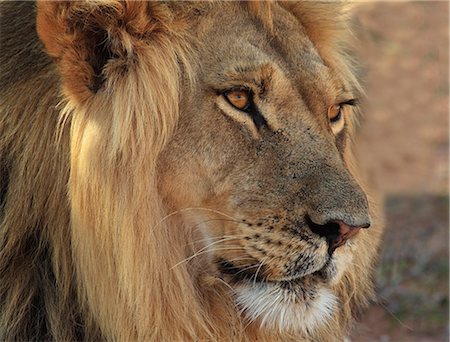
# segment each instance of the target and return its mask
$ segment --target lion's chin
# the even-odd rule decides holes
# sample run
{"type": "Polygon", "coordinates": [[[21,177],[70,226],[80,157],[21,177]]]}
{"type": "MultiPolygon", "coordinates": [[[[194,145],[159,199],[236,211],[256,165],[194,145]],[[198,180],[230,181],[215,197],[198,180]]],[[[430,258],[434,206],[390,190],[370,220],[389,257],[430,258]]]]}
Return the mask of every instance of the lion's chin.
{"type": "Polygon", "coordinates": [[[234,284],[235,296],[237,303],[248,320],[260,325],[262,329],[266,329],[284,332],[302,333],[306,335],[310,335],[315,330],[326,324],[331,318],[337,306],[338,299],[330,288],[339,276],[334,258],[328,260],[322,269],[311,274],[288,281],[253,281],[249,279],[239,281],[234,284]]]}
{"type": "Polygon", "coordinates": [[[269,282],[243,283],[237,284],[235,288],[236,300],[247,319],[260,325],[262,329],[276,330],[283,332],[301,332],[306,335],[323,325],[331,318],[338,302],[337,298],[326,285],[318,283],[311,285],[307,288],[303,288],[300,283],[295,282],[269,282]]]}

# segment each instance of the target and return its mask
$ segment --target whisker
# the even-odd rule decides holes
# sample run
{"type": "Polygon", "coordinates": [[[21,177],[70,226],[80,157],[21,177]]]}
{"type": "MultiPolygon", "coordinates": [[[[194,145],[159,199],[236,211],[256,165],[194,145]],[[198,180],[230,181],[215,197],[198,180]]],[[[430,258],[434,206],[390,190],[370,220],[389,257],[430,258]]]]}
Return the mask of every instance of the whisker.
{"type": "Polygon", "coordinates": [[[214,240],[225,238],[234,238],[239,239],[244,237],[247,235],[221,235],[223,236],[214,237],[210,237],[202,239],[194,240],[190,242],[194,243],[197,243],[214,240]]]}
{"type": "Polygon", "coordinates": [[[192,226],[188,227],[188,229],[195,229],[199,226],[206,223],[216,221],[230,222],[239,223],[239,222],[234,220],[228,219],[223,219],[217,218],[215,219],[210,219],[204,220],[195,224],[192,226]]]}
{"type": "Polygon", "coordinates": [[[268,258],[267,256],[266,258],[265,258],[261,261],[259,266],[254,276],[253,286],[256,286],[256,282],[258,274],[264,263],[268,258]]]}
{"type": "Polygon", "coordinates": [[[225,260],[231,263],[235,262],[236,261],[249,260],[253,260],[254,262],[254,258],[250,257],[240,257],[236,258],[230,259],[225,260]]]}
{"type": "Polygon", "coordinates": [[[203,247],[199,250],[194,253],[195,254],[203,251],[216,244],[223,242],[229,241],[235,239],[234,237],[228,237],[226,238],[222,238],[216,241],[214,241],[207,245],[203,247]]]}
{"type": "MultiPolygon", "coordinates": [[[[379,301],[378,304],[383,307],[384,310],[396,320],[399,324],[405,328],[410,331],[415,331],[411,327],[406,324],[399,318],[395,315],[395,313],[390,310],[387,305],[386,305],[381,301],[379,301]]],[[[386,300],[385,298],[381,297],[382,300],[386,300]]]]}
{"type": "Polygon", "coordinates": [[[234,291],[233,287],[224,280],[221,278],[217,278],[219,277],[215,278],[217,280],[221,282],[226,286],[233,292],[234,292],[234,291]]]}
{"type": "MultiPolygon", "coordinates": [[[[171,270],[180,265],[184,263],[189,261],[198,256],[206,253],[210,251],[206,250],[203,250],[205,249],[203,248],[198,252],[192,255],[187,258],[182,260],[170,268],[170,270],[171,270]]],[[[227,250],[228,251],[237,250],[242,251],[242,246],[231,246],[228,248],[218,248],[214,250],[219,251],[223,251],[227,250]]]]}
{"type": "Polygon", "coordinates": [[[251,265],[246,267],[242,269],[236,273],[231,276],[233,277],[239,274],[240,273],[253,268],[258,267],[259,267],[259,263],[255,265],[251,265]]]}
{"type": "Polygon", "coordinates": [[[188,208],[185,208],[177,210],[163,217],[153,228],[154,229],[155,229],[166,220],[176,215],[189,211],[197,210],[201,210],[210,212],[218,214],[226,217],[237,222],[239,222],[239,220],[225,213],[215,209],[206,208],[198,207],[192,207],[188,208]]]}

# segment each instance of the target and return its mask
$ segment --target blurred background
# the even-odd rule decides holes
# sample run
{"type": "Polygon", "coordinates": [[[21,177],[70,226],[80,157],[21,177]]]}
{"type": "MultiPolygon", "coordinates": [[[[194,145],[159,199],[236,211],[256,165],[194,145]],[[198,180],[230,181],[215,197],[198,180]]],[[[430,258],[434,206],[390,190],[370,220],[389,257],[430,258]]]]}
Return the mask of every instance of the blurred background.
{"type": "Polygon", "coordinates": [[[352,341],[448,341],[449,321],[448,311],[449,299],[449,198],[448,194],[449,152],[449,2],[433,1],[409,2],[390,1],[386,2],[361,2],[356,10],[355,34],[358,39],[356,51],[362,66],[361,72],[368,98],[363,101],[365,116],[361,123],[358,140],[359,160],[383,199],[386,227],[377,278],[379,301],[365,314],[352,337],[352,341]]]}

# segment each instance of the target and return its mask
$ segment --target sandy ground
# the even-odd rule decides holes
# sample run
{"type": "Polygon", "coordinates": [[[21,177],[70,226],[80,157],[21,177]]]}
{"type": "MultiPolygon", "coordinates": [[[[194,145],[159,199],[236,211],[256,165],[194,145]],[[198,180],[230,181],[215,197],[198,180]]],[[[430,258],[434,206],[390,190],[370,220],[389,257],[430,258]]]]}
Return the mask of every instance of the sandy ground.
{"type": "Polygon", "coordinates": [[[360,4],[356,11],[357,54],[362,64],[361,72],[367,94],[364,106],[365,117],[362,121],[358,143],[361,163],[384,200],[386,229],[377,280],[380,299],[362,319],[351,341],[448,341],[448,278],[449,209],[448,188],[449,117],[448,56],[449,4],[445,2],[424,1],[420,2],[367,2],[360,4]]]}

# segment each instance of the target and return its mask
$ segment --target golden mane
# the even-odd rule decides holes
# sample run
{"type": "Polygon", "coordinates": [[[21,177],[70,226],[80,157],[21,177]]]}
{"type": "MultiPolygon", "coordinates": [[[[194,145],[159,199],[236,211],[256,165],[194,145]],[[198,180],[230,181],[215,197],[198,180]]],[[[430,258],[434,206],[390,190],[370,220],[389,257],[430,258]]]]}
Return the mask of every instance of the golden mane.
{"type": "MultiPolygon", "coordinates": [[[[176,215],[171,215],[170,206],[159,194],[157,174],[159,158],[176,127],[179,115],[182,78],[195,82],[196,77],[193,73],[195,43],[189,37],[190,19],[207,4],[187,4],[182,15],[165,3],[108,0],[87,2],[37,2],[37,30],[46,50],[55,63],[42,53],[42,46],[34,33],[34,16],[32,6],[24,3],[19,6],[1,3],[2,39],[0,100],[0,339],[24,341],[36,335],[39,339],[74,340],[154,340],[158,341],[288,339],[290,335],[262,335],[242,322],[223,282],[209,273],[201,256],[185,267],[172,267],[192,252],[189,242],[195,239],[194,232],[176,215]],[[28,65],[15,75],[18,50],[25,54],[28,65]],[[99,37],[109,43],[98,47],[99,37]],[[92,61],[107,50],[107,55],[92,61]],[[112,55],[115,59],[103,66],[112,55]],[[107,90],[98,93],[99,86],[107,90]]],[[[343,5],[302,1],[298,3],[287,2],[282,5],[298,17],[327,62],[334,64],[338,53],[339,69],[349,77],[353,76],[341,44],[345,23],[335,14],[344,12],[343,5]]],[[[318,339],[339,338],[336,327],[348,324],[355,301],[365,304],[371,295],[370,285],[348,276],[343,287],[355,291],[345,295],[344,316],[336,318],[318,339]]],[[[272,23],[270,4],[257,4],[251,1],[246,8],[270,28],[272,23]]]]}

